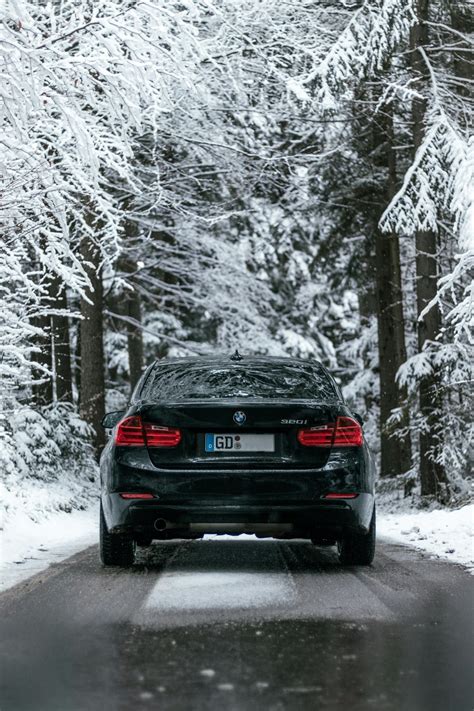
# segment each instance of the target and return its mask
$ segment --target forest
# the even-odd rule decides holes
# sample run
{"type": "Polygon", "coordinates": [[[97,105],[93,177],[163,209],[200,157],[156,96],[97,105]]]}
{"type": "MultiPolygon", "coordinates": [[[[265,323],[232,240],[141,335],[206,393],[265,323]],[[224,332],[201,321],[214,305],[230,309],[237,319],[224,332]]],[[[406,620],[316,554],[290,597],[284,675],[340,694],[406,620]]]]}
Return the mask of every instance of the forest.
{"type": "Polygon", "coordinates": [[[364,418],[366,436],[378,461],[380,492],[396,490],[422,504],[455,505],[471,497],[474,270],[473,6],[469,0],[56,0],[5,0],[1,11],[0,229],[0,457],[2,490],[7,500],[19,490],[44,486],[43,509],[74,507],[95,489],[96,461],[106,439],[100,423],[105,412],[123,408],[145,366],[159,357],[233,352],[281,355],[320,360],[335,376],[350,406],[364,418]]]}

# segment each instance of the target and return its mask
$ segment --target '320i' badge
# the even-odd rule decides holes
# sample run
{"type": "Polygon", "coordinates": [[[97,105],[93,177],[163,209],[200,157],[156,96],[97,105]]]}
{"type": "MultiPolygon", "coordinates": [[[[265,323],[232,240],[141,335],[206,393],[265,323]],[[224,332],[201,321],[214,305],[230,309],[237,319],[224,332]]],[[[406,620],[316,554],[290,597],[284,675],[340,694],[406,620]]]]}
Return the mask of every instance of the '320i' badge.
{"type": "Polygon", "coordinates": [[[242,411],[236,411],[233,416],[233,419],[236,424],[240,425],[244,424],[246,420],[246,416],[244,412],[242,411]]]}

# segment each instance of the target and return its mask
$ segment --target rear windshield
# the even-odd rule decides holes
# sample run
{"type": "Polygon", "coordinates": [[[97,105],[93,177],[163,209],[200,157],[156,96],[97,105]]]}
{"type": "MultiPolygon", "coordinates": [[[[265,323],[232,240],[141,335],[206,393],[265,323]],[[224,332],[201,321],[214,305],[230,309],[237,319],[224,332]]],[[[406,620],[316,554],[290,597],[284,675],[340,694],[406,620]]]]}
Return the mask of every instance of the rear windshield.
{"type": "Polygon", "coordinates": [[[158,365],[150,372],[139,398],[146,400],[171,400],[245,398],[279,399],[283,398],[329,400],[338,399],[334,385],[322,367],[315,364],[290,363],[286,364],[266,362],[257,364],[247,363],[219,365],[207,365],[197,363],[158,365]]]}

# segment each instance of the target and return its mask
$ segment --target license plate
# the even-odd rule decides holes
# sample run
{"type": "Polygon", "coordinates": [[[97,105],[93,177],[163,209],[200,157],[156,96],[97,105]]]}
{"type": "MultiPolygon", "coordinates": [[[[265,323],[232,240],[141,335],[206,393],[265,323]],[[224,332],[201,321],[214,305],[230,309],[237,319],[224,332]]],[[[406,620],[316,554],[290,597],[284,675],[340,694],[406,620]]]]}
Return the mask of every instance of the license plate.
{"type": "Polygon", "coordinates": [[[206,433],[205,438],[205,452],[275,452],[274,434],[222,434],[206,433]]]}

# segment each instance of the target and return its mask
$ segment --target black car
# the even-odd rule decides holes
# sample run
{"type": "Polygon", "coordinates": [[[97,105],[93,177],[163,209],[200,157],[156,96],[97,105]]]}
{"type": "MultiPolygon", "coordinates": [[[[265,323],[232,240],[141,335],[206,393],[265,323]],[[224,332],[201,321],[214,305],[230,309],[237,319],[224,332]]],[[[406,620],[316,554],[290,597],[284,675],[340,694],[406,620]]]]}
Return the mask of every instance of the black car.
{"type": "Polygon", "coordinates": [[[110,413],[103,420],[104,427],[114,429],[101,457],[100,555],[103,565],[132,565],[136,545],[149,545],[153,539],[198,538],[205,533],[250,534],[283,538],[309,538],[316,544],[337,544],[341,563],[367,565],[373,561],[375,540],[374,466],[358,416],[351,412],[333,378],[319,362],[294,359],[234,355],[229,357],[199,357],[160,360],[149,366],[138,383],[127,411],[110,413]]]}

